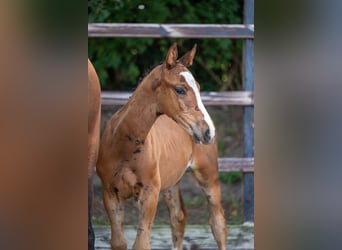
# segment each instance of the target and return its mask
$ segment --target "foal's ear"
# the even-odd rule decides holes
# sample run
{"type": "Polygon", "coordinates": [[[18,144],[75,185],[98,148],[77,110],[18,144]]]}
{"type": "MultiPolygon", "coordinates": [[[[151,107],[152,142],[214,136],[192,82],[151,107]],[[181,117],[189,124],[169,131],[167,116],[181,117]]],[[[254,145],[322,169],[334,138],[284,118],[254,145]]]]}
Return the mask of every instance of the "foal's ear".
{"type": "Polygon", "coordinates": [[[188,67],[192,65],[195,54],[196,54],[197,44],[195,44],[192,49],[182,56],[179,60],[184,66],[188,67]]]}
{"type": "Polygon", "coordinates": [[[167,54],[165,62],[168,69],[170,69],[175,66],[177,58],[178,58],[178,54],[177,43],[175,42],[169,49],[167,54]]]}

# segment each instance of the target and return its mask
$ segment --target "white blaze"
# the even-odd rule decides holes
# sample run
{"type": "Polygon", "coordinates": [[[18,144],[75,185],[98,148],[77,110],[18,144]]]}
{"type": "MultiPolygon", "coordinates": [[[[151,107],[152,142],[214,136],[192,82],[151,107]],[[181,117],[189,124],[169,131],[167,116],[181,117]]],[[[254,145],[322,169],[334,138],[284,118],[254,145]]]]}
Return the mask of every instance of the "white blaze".
{"type": "Polygon", "coordinates": [[[198,106],[204,117],[204,119],[207,123],[209,127],[210,135],[212,137],[216,136],[215,135],[215,128],[210,116],[209,115],[205,107],[202,102],[199,90],[196,83],[194,78],[191,73],[187,72],[188,71],[184,71],[180,73],[185,79],[187,83],[193,90],[194,91],[198,106]]]}

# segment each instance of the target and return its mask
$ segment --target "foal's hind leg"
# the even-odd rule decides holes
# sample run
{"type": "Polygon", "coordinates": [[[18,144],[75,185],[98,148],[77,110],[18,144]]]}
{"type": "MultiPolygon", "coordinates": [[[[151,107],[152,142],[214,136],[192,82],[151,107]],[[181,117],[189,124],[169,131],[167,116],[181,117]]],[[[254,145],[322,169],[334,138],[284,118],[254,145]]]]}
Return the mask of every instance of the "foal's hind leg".
{"type": "Polygon", "coordinates": [[[182,250],[183,248],[183,243],[184,231],[186,222],[187,212],[183,202],[181,193],[178,182],[176,185],[167,189],[163,193],[163,198],[168,208],[170,216],[170,221],[172,232],[173,249],[182,250]]]}
{"type": "Polygon", "coordinates": [[[216,151],[204,148],[207,147],[202,145],[198,147],[199,152],[196,153],[196,159],[194,160],[194,164],[192,168],[194,177],[198,182],[205,193],[208,201],[209,210],[210,214],[209,221],[210,226],[215,239],[220,250],[225,250],[226,248],[227,228],[223,210],[221,204],[221,194],[220,187],[218,179],[218,165],[216,151]]]}
{"type": "Polygon", "coordinates": [[[123,227],[124,219],[124,202],[121,198],[121,201],[117,196],[113,194],[109,191],[103,190],[103,197],[104,205],[110,220],[111,226],[111,249],[114,250],[127,250],[127,243],[124,237],[123,227]]]}

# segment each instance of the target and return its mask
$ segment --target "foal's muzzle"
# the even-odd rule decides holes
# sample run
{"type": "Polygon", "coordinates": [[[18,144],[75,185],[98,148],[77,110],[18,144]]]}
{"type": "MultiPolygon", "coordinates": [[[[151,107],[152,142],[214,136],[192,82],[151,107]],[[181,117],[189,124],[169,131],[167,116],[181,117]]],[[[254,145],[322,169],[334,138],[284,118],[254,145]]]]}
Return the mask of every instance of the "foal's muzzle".
{"type": "Polygon", "coordinates": [[[194,141],[198,144],[201,143],[205,144],[209,144],[213,143],[214,137],[215,136],[210,134],[210,130],[207,123],[205,121],[201,121],[196,124],[196,126],[192,126],[191,128],[194,141]]]}

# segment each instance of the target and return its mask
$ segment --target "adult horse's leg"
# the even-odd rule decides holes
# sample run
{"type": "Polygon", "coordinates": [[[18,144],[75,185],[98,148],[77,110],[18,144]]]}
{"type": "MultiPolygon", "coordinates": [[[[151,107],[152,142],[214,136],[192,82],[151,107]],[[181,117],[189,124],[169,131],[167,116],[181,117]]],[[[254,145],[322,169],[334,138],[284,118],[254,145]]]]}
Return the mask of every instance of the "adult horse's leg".
{"type": "Polygon", "coordinates": [[[137,231],[137,236],[135,242],[133,246],[133,250],[150,250],[150,235],[157,207],[159,196],[160,189],[160,185],[149,185],[144,184],[140,191],[139,197],[137,201],[139,210],[139,223],[137,231]]]}
{"type": "Polygon", "coordinates": [[[217,243],[219,250],[225,250],[226,248],[227,228],[221,203],[221,192],[218,177],[218,164],[217,157],[216,148],[212,147],[212,150],[206,149],[207,146],[199,145],[198,148],[199,152],[196,152],[196,161],[193,167],[193,174],[195,178],[198,182],[205,193],[207,198],[210,212],[209,223],[211,227],[212,232],[217,243]]]}
{"type": "Polygon", "coordinates": [[[111,246],[112,250],[127,250],[127,243],[124,237],[123,227],[124,219],[124,201],[114,194],[107,190],[103,190],[103,197],[104,205],[110,220],[111,226],[111,246]]]}
{"type": "Polygon", "coordinates": [[[163,191],[163,198],[168,208],[170,217],[170,221],[172,233],[173,249],[182,250],[183,248],[183,240],[186,221],[187,213],[186,209],[184,205],[181,193],[179,186],[179,182],[177,184],[163,191]]]}
{"type": "Polygon", "coordinates": [[[89,178],[88,179],[88,250],[94,250],[95,240],[95,236],[92,224],[92,213],[93,195],[93,178],[91,177],[89,178]]]}
{"type": "Polygon", "coordinates": [[[95,126],[93,131],[92,131],[91,135],[88,135],[88,250],[94,250],[95,240],[95,235],[93,230],[92,221],[93,194],[93,179],[94,171],[97,160],[98,155],[99,139],[99,129],[100,123],[99,116],[98,114],[98,118],[95,122],[95,126]]]}

